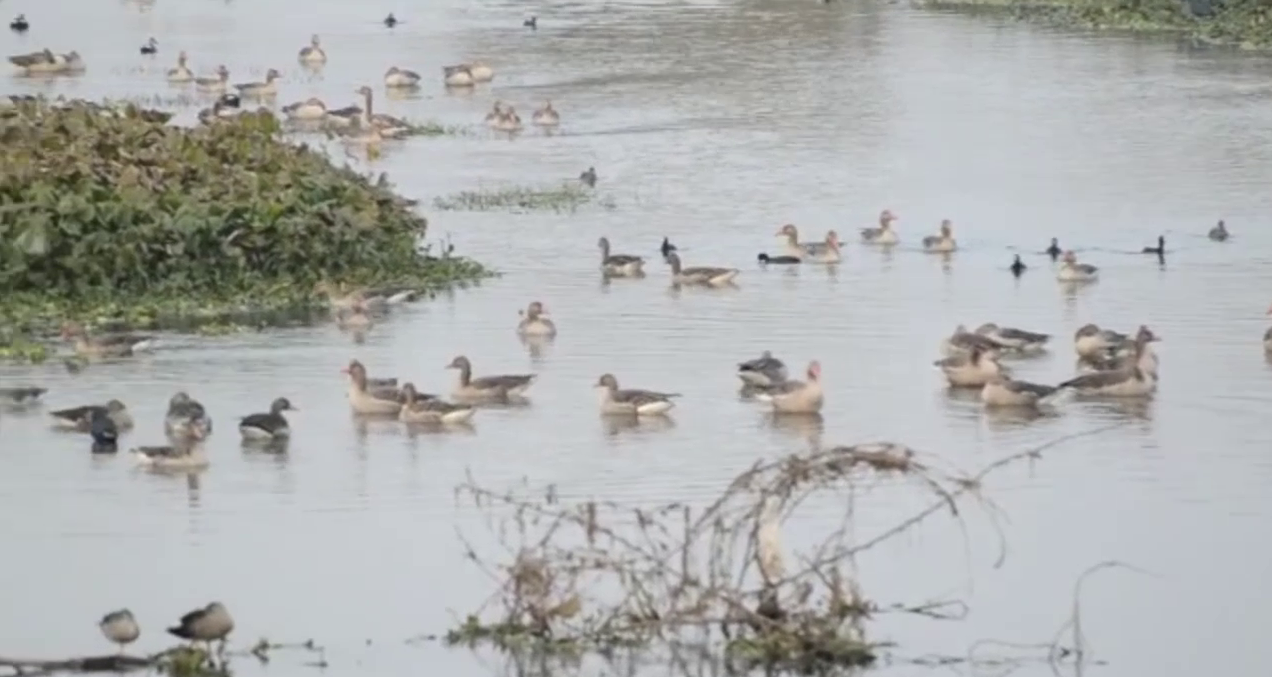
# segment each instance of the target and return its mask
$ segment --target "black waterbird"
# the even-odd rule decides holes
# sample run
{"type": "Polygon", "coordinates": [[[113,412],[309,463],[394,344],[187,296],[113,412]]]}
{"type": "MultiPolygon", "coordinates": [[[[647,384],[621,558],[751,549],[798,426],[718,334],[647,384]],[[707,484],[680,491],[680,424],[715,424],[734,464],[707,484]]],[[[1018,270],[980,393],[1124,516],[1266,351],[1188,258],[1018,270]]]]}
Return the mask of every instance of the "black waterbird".
{"type": "Polygon", "coordinates": [[[537,30],[537,16],[532,16],[524,21],[523,22],[523,27],[529,28],[533,30],[537,30]]]}
{"type": "Polygon", "coordinates": [[[389,13],[387,17],[383,21],[384,25],[390,28],[392,28],[400,22],[396,18],[393,13],[389,13]]]}
{"type": "Polygon", "coordinates": [[[762,264],[781,264],[786,265],[803,263],[799,257],[787,255],[783,255],[771,256],[766,253],[758,253],[757,260],[762,264]]]}
{"type": "Polygon", "coordinates": [[[1045,251],[1051,258],[1053,262],[1057,261],[1062,253],[1062,251],[1058,244],[1058,239],[1053,237],[1048,248],[1045,251]]]}
{"type": "Polygon", "coordinates": [[[664,258],[671,254],[673,252],[677,250],[677,247],[669,241],[668,237],[664,237],[663,241],[660,247],[660,250],[664,258]]]}
{"type": "Polygon", "coordinates": [[[597,181],[597,174],[594,167],[590,167],[579,175],[579,180],[590,187],[594,187],[597,181]]]}
{"type": "Polygon", "coordinates": [[[1014,260],[1010,267],[1010,269],[1014,276],[1018,278],[1021,277],[1027,268],[1026,264],[1023,263],[1019,255],[1015,255],[1014,260]]]}
{"type": "Polygon", "coordinates": [[[10,29],[19,33],[25,33],[29,28],[29,23],[23,14],[19,14],[9,25],[10,29]]]}

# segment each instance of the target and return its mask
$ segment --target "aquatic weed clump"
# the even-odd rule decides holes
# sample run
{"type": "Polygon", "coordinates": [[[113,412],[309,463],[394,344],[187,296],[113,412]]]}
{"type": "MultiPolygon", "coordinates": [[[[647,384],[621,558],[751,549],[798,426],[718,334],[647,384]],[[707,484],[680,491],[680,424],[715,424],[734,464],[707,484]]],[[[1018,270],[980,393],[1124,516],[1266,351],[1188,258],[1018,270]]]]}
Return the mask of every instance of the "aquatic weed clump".
{"type": "Polygon", "coordinates": [[[564,183],[559,185],[539,187],[524,187],[516,186],[470,191],[464,191],[436,199],[434,203],[437,208],[443,210],[489,211],[504,210],[519,212],[538,211],[573,211],[593,200],[595,196],[591,190],[578,183],[564,183]]]}
{"type": "Polygon", "coordinates": [[[57,105],[38,99],[0,110],[0,321],[24,327],[65,319],[137,319],[199,315],[212,317],[259,308],[280,309],[315,302],[314,286],[321,280],[427,289],[484,275],[482,267],[466,259],[430,256],[420,246],[428,221],[411,210],[414,203],[394,195],[384,174],[374,180],[333,164],[319,151],[281,141],[279,120],[267,112],[250,113],[191,129],[163,125],[166,117],[133,105],[103,106],[82,101],[57,105]]]}

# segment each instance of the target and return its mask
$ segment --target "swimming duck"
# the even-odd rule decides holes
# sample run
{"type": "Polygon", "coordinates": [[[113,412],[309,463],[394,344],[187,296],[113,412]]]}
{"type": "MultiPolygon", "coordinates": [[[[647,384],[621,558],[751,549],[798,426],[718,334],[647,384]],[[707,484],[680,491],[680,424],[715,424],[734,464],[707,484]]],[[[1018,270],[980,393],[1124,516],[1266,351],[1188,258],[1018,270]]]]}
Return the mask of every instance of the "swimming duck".
{"type": "Polygon", "coordinates": [[[677,251],[677,247],[669,241],[668,237],[665,236],[660,246],[660,251],[664,259],[673,252],[677,251]]]}
{"type": "Polygon", "coordinates": [[[239,430],[244,440],[253,441],[286,438],[290,437],[290,425],[281,412],[296,410],[287,398],[279,397],[272,402],[268,413],[259,413],[240,418],[239,430]]]}
{"type": "Polygon", "coordinates": [[[597,174],[594,167],[589,167],[586,171],[582,172],[579,177],[580,181],[587,185],[589,187],[595,187],[597,180],[597,174]]]}
{"type": "Polygon", "coordinates": [[[738,364],[737,375],[745,385],[760,387],[772,386],[787,380],[787,368],[780,359],[773,357],[771,351],[765,350],[759,358],[746,361],[738,364]]]}
{"type": "Polygon", "coordinates": [[[1081,375],[1059,384],[1059,388],[1070,388],[1083,395],[1100,395],[1114,397],[1147,397],[1155,391],[1157,382],[1156,377],[1142,369],[1140,365],[1149,341],[1154,339],[1139,334],[1134,343],[1134,358],[1118,369],[1107,371],[1098,371],[1081,375]]]}
{"type": "Polygon", "coordinates": [[[994,374],[986,382],[981,392],[981,399],[985,406],[992,407],[1036,406],[1040,401],[1052,396],[1060,391],[1057,387],[1010,379],[1006,376],[1001,374],[994,374]]]}
{"type": "Polygon", "coordinates": [[[559,114],[552,106],[551,101],[547,101],[543,107],[534,111],[532,118],[532,123],[538,126],[547,127],[554,127],[560,125],[560,118],[559,114]]]}
{"type": "Polygon", "coordinates": [[[1019,255],[1015,255],[1014,260],[1010,267],[1010,269],[1014,276],[1018,278],[1021,277],[1027,268],[1019,255]]]}
{"type": "Polygon", "coordinates": [[[140,53],[144,55],[153,55],[157,53],[157,48],[158,42],[154,37],[150,37],[148,41],[140,48],[140,53]]]}
{"type": "Polygon", "coordinates": [[[16,18],[11,21],[9,25],[10,29],[19,33],[23,33],[29,30],[30,25],[24,14],[19,14],[16,18]]]}
{"type": "Polygon", "coordinates": [[[74,340],[75,353],[87,357],[126,357],[153,347],[155,340],[153,336],[126,333],[100,336],[91,336],[85,327],[77,323],[69,322],[62,326],[61,336],[63,340],[74,340]]]}
{"type": "Polygon", "coordinates": [[[892,222],[898,218],[889,209],[885,209],[879,214],[879,228],[864,228],[860,231],[863,242],[871,244],[888,245],[894,245],[898,243],[899,239],[896,233],[892,228],[892,222]]]}
{"type": "Polygon", "coordinates": [[[537,17],[532,15],[531,17],[523,21],[523,27],[527,27],[533,30],[537,30],[537,17]]]}
{"type": "Polygon", "coordinates": [[[220,100],[217,100],[211,107],[200,110],[196,118],[203,124],[208,125],[220,120],[231,118],[240,114],[240,111],[235,108],[230,107],[220,100]]]}
{"type": "Polygon", "coordinates": [[[1209,239],[1216,241],[1226,241],[1229,237],[1229,232],[1226,228],[1224,220],[1219,220],[1216,225],[1208,232],[1209,239]]]}
{"type": "Polygon", "coordinates": [[[401,387],[406,402],[400,411],[399,420],[408,423],[437,424],[455,424],[468,422],[475,413],[475,408],[470,405],[447,402],[435,396],[422,395],[417,393],[412,383],[406,383],[401,387]]]}
{"type": "Polygon", "coordinates": [[[196,87],[203,91],[216,92],[222,92],[226,90],[228,83],[229,72],[225,65],[219,65],[214,72],[214,76],[210,77],[196,77],[194,80],[196,87]]]}
{"type": "Polygon", "coordinates": [[[49,73],[61,70],[58,57],[47,48],[41,51],[20,55],[13,55],[8,57],[9,61],[20,69],[27,73],[49,73]]]}
{"type": "Polygon", "coordinates": [[[277,86],[276,82],[281,76],[277,69],[270,68],[266,73],[266,78],[264,82],[254,82],[235,84],[234,86],[242,96],[268,97],[273,96],[277,93],[277,86]]]}
{"type": "Polygon", "coordinates": [[[363,111],[361,107],[355,105],[351,105],[337,109],[328,109],[324,121],[331,126],[338,128],[346,128],[360,124],[363,118],[363,111]]]}
{"type": "Polygon", "coordinates": [[[185,83],[193,81],[195,78],[194,73],[186,66],[188,58],[187,54],[184,50],[179,52],[176,67],[167,71],[167,81],[174,83],[185,83]]]}
{"type": "Polygon", "coordinates": [[[121,401],[112,399],[104,405],[88,405],[54,411],[49,414],[54,418],[55,426],[59,428],[84,432],[89,432],[91,420],[95,414],[105,415],[112,420],[118,430],[124,430],[132,428],[135,422],[121,401]]]}
{"type": "Polygon", "coordinates": [[[350,306],[337,308],[334,314],[335,322],[340,329],[358,332],[368,330],[374,322],[368,313],[365,304],[360,301],[350,306]]]}
{"type": "Polygon", "coordinates": [[[934,362],[934,365],[941,368],[951,387],[976,387],[981,388],[995,375],[1010,375],[1009,370],[998,363],[992,354],[978,346],[972,348],[969,353],[945,358],[934,362]]]}
{"type": "Polygon", "coordinates": [[[666,257],[666,261],[671,266],[673,282],[677,284],[692,284],[712,286],[724,286],[732,283],[740,271],[734,268],[713,267],[701,266],[683,268],[681,260],[676,252],[671,252],[666,257]]]}
{"type": "Polygon", "coordinates": [[[351,407],[355,413],[367,415],[398,415],[404,399],[402,392],[395,387],[388,386],[370,387],[365,367],[357,360],[352,360],[341,372],[349,376],[350,382],[348,397],[351,407]]]}
{"type": "Polygon", "coordinates": [[[122,609],[106,614],[99,622],[99,628],[105,638],[119,646],[119,654],[123,653],[126,645],[138,639],[140,635],[140,628],[132,614],[128,609],[122,609]]]}
{"type": "Polygon", "coordinates": [[[327,109],[324,102],[320,99],[312,97],[302,102],[296,102],[283,107],[282,111],[288,118],[296,120],[314,120],[323,119],[327,114],[327,109]]]}
{"type": "Polygon", "coordinates": [[[1092,282],[1098,280],[1098,267],[1088,264],[1078,263],[1076,256],[1073,251],[1067,251],[1062,257],[1057,279],[1062,282],[1092,282]]]}
{"type": "Polygon", "coordinates": [[[24,386],[22,387],[14,387],[0,388],[0,401],[11,405],[24,406],[35,402],[47,392],[47,388],[31,386],[24,386]]]}
{"type": "Polygon", "coordinates": [[[1049,255],[1054,263],[1061,255],[1062,251],[1058,244],[1058,238],[1051,238],[1050,244],[1044,252],[1049,255]]]}
{"type": "Polygon", "coordinates": [[[955,251],[957,246],[955,240],[952,235],[952,223],[949,219],[945,219],[941,222],[938,235],[932,236],[925,236],[922,240],[922,245],[924,250],[929,252],[946,253],[955,251]]]}
{"type": "Polygon", "coordinates": [[[665,393],[633,389],[620,389],[616,376],[606,373],[599,377],[595,387],[600,391],[600,410],[603,415],[639,415],[655,416],[665,414],[675,406],[673,399],[681,395],[677,393],[665,393]]]}
{"type": "Polygon", "coordinates": [[[1032,332],[1009,327],[999,327],[996,323],[983,323],[974,333],[988,338],[1000,346],[1010,348],[1023,353],[1043,351],[1051,335],[1032,332]]]}
{"type": "Polygon", "coordinates": [[[797,257],[819,263],[838,263],[841,259],[841,246],[836,230],[828,230],[824,242],[798,243],[797,233],[794,224],[787,224],[783,229],[788,239],[788,250],[798,250],[801,254],[793,254],[797,257]]]}
{"type": "Polygon", "coordinates": [[[373,105],[373,90],[368,86],[362,86],[355,92],[362,95],[364,99],[364,109],[362,123],[366,126],[377,130],[384,138],[397,138],[409,134],[412,130],[412,126],[404,120],[391,116],[374,112],[373,105]]]}
{"type": "Polygon", "coordinates": [[[798,257],[787,255],[771,255],[762,252],[757,255],[758,262],[763,265],[772,264],[780,264],[784,265],[795,264],[801,264],[803,260],[798,257]]]}
{"type": "Polygon", "coordinates": [[[1157,242],[1158,243],[1156,247],[1147,246],[1143,248],[1141,253],[1148,254],[1155,254],[1161,257],[1165,252],[1165,240],[1164,236],[1159,236],[1157,242]]]}
{"type": "Polygon", "coordinates": [[[112,418],[102,410],[93,410],[89,415],[89,434],[93,441],[95,450],[98,449],[113,452],[118,439],[119,431],[112,418]]]}
{"type": "Polygon", "coordinates": [[[1085,358],[1080,358],[1080,366],[1099,371],[1113,371],[1126,368],[1131,365],[1137,366],[1147,375],[1154,378],[1158,376],[1159,361],[1150,343],[1162,340],[1145,325],[1141,325],[1133,338],[1126,339],[1106,352],[1085,358]]]}
{"type": "Polygon", "coordinates": [[[183,391],[178,391],[170,400],[164,423],[165,433],[171,437],[181,440],[202,440],[212,433],[212,422],[203,405],[183,391]]]}
{"type": "Polygon", "coordinates": [[[184,445],[144,446],[135,447],[129,451],[137,464],[160,470],[195,470],[207,467],[210,463],[201,445],[184,445]]]}
{"type": "Polygon", "coordinates": [[[488,65],[481,61],[474,61],[467,65],[474,81],[479,83],[492,81],[494,76],[493,69],[488,65]]]}
{"type": "Polygon", "coordinates": [[[509,132],[518,132],[524,127],[521,119],[512,106],[507,106],[494,123],[494,128],[500,131],[509,132]]]}
{"type": "Polygon", "coordinates": [[[473,86],[475,81],[471,71],[467,65],[457,65],[453,66],[444,66],[443,69],[445,86],[452,87],[464,87],[473,86]]]}
{"type": "Polygon", "coordinates": [[[525,311],[518,311],[522,318],[517,327],[517,334],[524,336],[554,337],[557,332],[555,324],[546,317],[547,311],[539,300],[530,303],[525,311]]]}
{"type": "Polygon", "coordinates": [[[1089,323],[1077,329],[1074,335],[1075,350],[1080,357],[1087,358],[1095,358],[1103,355],[1125,344],[1129,340],[1126,335],[1110,330],[1103,330],[1097,324],[1089,323]]]}
{"type": "Polygon", "coordinates": [[[201,641],[207,644],[208,652],[211,653],[210,642],[220,640],[223,645],[227,638],[234,628],[234,621],[223,604],[219,602],[212,602],[203,608],[192,611],[181,617],[178,624],[174,627],[167,628],[167,632],[177,637],[195,642],[201,641]]]}
{"type": "Polygon", "coordinates": [[[241,102],[239,95],[232,93],[222,93],[216,101],[226,108],[236,109],[240,108],[241,102]]]}
{"type": "Polygon", "coordinates": [[[495,127],[500,117],[503,113],[502,103],[499,99],[493,102],[491,111],[486,114],[484,120],[488,127],[495,127]]]}
{"type": "Polygon", "coordinates": [[[299,61],[310,64],[318,64],[327,62],[327,56],[320,45],[320,39],[318,34],[312,34],[310,45],[299,49],[298,56],[299,61]]]}
{"type": "Polygon", "coordinates": [[[396,66],[392,66],[386,72],[384,76],[384,83],[386,87],[401,88],[414,87],[418,86],[422,79],[420,75],[413,71],[400,68],[396,66]]]}
{"type": "Polygon", "coordinates": [[[521,396],[533,383],[538,376],[534,374],[485,376],[480,378],[473,378],[471,363],[465,356],[460,355],[453,359],[445,368],[459,370],[458,384],[453,392],[454,398],[462,400],[504,399],[510,396],[521,396]]]}
{"type": "Polygon", "coordinates": [[[392,28],[400,22],[396,18],[393,13],[389,13],[383,20],[383,22],[387,27],[392,28]]]}
{"type": "Polygon", "coordinates": [[[769,403],[775,413],[812,414],[820,412],[824,401],[824,394],[820,380],[821,370],[819,362],[815,360],[809,363],[806,372],[807,381],[784,380],[761,387],[754,395],[757,400],[769,403]]]}
{"type": "Polygon", "coordinates": [[[601,253],[601,269],[605,274],[615,277],[638,277],[643,275],[644,258],[638,256],[619,254],[611,254],[611,246],[607,237],[601,236],[598,241],[598,247],[601,253]]]}
{"type": "Polygon", "coordinates": [[[948,338],[942,340],[941,351],[944,356],[951,357],[965,355],[976,349],[993,356],[997,356],[1007,347],[991,336],[985,334],[969,332],[964,325],[959,324],[948,338]]]}

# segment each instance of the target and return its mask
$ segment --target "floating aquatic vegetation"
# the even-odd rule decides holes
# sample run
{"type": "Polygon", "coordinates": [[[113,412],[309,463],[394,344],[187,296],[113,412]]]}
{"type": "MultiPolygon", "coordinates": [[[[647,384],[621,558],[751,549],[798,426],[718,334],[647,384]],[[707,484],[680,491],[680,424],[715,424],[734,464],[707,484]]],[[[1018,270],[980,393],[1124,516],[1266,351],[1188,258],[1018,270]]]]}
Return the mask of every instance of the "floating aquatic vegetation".
{"type": "Polygon", "coordinates": [[[263,316],[318,303],[314,288],[320,280],[432,290],[486,275],[480,264],[457,257],[432,255],[418,246],[426,234],[428,222],[393,192],[385,174],[374,179],[332,164],[322,151],[281,141],[279,121],[266,110],[188,129],[164,125],[165,115],[133,105],[109,106],[79,101],[56,105],[41,100],[21,101],[0,111],[0,325],[38,333],[72,317],[92,324],[111,319],[135,326],[163,326],[187,317],[224,323],[239,316],[263,316]]]}
{"type": "MultiPolygon", "coordinates": [[[[505,210],[518,212],[533,211],[573,211],[595,199],[595,192],[577,183],[563,183],[555,186],[535,187],[508,187],[470,191],[464,191],[436,199],[433,204],[440,210],[456,210],[479,211],[505,210]]],[[[607,201],[602,201],[603,206],[611,206],[607,201]]]]}

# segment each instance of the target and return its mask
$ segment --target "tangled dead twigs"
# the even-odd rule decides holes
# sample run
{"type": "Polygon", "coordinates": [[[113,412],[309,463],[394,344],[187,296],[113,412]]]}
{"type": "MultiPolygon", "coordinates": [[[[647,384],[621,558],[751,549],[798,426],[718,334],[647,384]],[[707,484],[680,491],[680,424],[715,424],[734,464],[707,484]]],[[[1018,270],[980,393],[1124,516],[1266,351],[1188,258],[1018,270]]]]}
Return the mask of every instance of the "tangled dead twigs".
{"type": "Polygon", "coordinates": [[[679,503],[640,509],[599,500],[573,505],[559,503],[552,488],[542,497],[524,490],[501,493],[480,487],[470,475],[456,495],[481,510],[504,552],[494,565],[460,532],[468,557],[490,576],[497,588],[491,597],[447,637],[452,642],[490,640],[502,646],[597,648],[646,645],[655,640],[682,642],[691,631],[699,642],[724,637],[729,655],[742,660],[805,667],[828,664],[855,665],[872,663],[880,645],[868,641],[863,623],[875,614],[904,612],[942,619],[961,618],[967,611],[961,602],[879,605],[867,599],[857,585],[853,558],[942,512],[961,520],[960,502],[970,497],[989,510],[993,507],[979,492],[983,479],[992,471],[1038,457],[1044,449],[1078,437],[1073,435],[1002,459],[972,475],[942,471],[902,444],[878,443],[844,446],[757,463],[734,479],[719,498],[703,509],[679,503]],[[891,488],[903,483],[918,486],[934,500],[889,529],[863,538],[854,536],[852,498],[862,488],[891,488]],[[788,564],[779,528],[792,512],[805,505],[846,506],[840,525],[788,564]]]}

